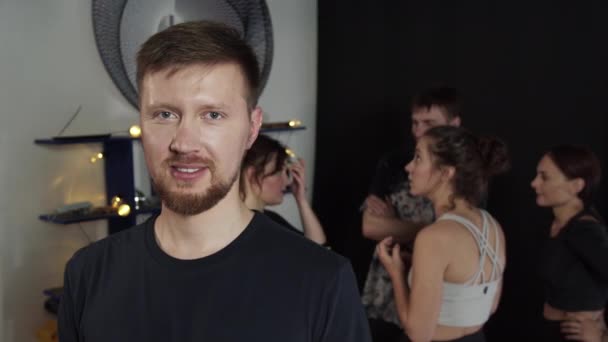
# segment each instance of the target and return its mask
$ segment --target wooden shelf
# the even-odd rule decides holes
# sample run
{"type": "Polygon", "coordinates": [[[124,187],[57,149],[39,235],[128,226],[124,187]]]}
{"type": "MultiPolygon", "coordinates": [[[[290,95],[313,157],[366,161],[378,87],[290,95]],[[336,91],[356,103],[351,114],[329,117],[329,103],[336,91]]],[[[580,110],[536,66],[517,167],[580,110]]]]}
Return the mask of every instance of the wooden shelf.
{"type": "Polygon", "coordinates": [[[304,130],[307,128],[304,126],[298,126],[296,127],[270,127],[266,128],[262,127],[260,130],[260,133],[282,132],[293,131],[304,130]]]}
{"type": "Polygon", "coordinates": [[[93,143],[101,143],[111,141],[121,141],[138,140],[138,138],[134,138],[127,136],[113,136],[109,134],[103,134],[99,135],[75,136],[57,137],[41,139],[37,139],[33,142],[40,145],[65,145],[70,144],[93,143]]]}
{"type": "Polygon", "coordinates": [[[124,217],[120,216],[115,212],[110,212],[105,208],[94,208],[89,211],[91,212],[80,214],[67,213],[57,214],[46,214],[38,216],[40,220],[59,224],[68,224],[112,218],[128,218],[131,216],[140,214],[159,213],[161,208],[157,207],[144,207],[136,210],[129,215],[124,217]]]}

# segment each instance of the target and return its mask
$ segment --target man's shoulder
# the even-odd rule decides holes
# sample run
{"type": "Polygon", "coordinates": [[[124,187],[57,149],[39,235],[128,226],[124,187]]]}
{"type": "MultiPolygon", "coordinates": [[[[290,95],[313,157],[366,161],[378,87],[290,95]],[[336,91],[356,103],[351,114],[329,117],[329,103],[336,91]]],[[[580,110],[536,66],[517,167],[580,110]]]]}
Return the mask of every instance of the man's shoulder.
{"type": "Polygon", "coordinates": [[[118,260],[115,257],[121,258],[137,252],[144,245],[145,235],[145,223],[131,227],[121,232],[113,234],[90,244],[76,251],[68,263],[68,271],[73,272],[81,272],[86,269],[91,269],[101,262],[106,262],[112,260],[118,260]]]}

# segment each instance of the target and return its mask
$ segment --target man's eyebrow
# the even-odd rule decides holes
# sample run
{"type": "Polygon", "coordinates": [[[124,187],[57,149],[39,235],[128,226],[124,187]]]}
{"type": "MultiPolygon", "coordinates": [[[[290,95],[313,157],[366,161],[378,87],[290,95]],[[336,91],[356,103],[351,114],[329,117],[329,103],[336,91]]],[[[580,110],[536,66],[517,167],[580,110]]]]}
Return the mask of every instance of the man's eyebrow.
{"type": "Polygon", "coordinates": [[[180,112],[180,110],[175,106],[168,103],[160,102],[156,103],[152,103],[151,105],[147,106],[149,110],[150,109],[156,110],[161,109],[166,109],[175,112],[180,112]]]}
{"type": "Polygon", "coordinates": [[[208,103],[202,104],[196,108],[203,109],[212,109],[225,110],[231,108],[231,106],[226,103],[222,102],[212,102],[208,103]]]}
{"type": "MultiPolygon", "coordinates": [[[[226,110],[232,107],[224,102],[210,102],[202,104],[197,107],[198,110],[207,110],[211,109],[220,110],[226,110]]],[[[181,110],[177,107],[169,103],[163,102],[159,102],[157,103],[153,103],[147,107],[152,110],[165,109],[175,112],[180,112],[181,110]]]]}

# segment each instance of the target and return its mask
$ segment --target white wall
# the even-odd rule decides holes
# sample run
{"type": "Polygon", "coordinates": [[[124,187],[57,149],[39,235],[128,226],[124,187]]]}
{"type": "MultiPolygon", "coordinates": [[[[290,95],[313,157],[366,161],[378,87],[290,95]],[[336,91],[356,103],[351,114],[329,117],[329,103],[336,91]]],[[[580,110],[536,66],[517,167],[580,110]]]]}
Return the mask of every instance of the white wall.
{"type": "MultiPolygon", "coordinates": [[[[61,285],[64,264],[75,250],[86,244],[86,239],[77,225],[56,225],[39,221],[36,217],[65,203],[86,200],[99,204],[105,203],[102,164],[89,162],[89,157],[102,148],[96,144],[55,147],[33,145],[33,139],[56,135],[80,104],[82,111],[64,134],[73,135],[101,133],[123,130],[137,121],[137,114],[115,87],[106,73],[97,52],[92,31],[90,2],[79,0],[0,0],[0,188],[2,192],[0,199],[0,340],[6,342],[35,341],[35,331],[50,317],[42,308],[44,298],[41,292],[44,288],[61,285]]],[[[308,126],[308,130],[278,136],[308,161],[307,171],[311,180],[313,171],[316,81],[316,0],[270,0],[269,5],[275,31],[275,56],[269,82],[260,103],[268,113],[266,119],[278,121],[298,118],[308,126]]],[[[106,227],[105,221],[82,223],[82,229],[95,238],[103,237],[106,227]]],[[[295,224],[299,221],[293,202],[288,201],[277,209],[295,224]]]]}
{"type": "MultiPolygon", "coordinates": [[[[265,121],[287,121],[293,119],[300,119],[308,130],[287,133],[274,133],[270,135],[288,145],[299,156],[305,159],[306,163],[307,183],[309,199],[312,198],[315,143],[316,111],[317,53],[317,0],[267,0],[269,7],[274,29],[274,58],[269,81],[260,100],[260,104],[265,112],[265,121]]],[[[296,205],[292,196],[286,196],[283,204],[273,209],[280,213],[295,226],[301,229],[301,224],[296,205]]]]}

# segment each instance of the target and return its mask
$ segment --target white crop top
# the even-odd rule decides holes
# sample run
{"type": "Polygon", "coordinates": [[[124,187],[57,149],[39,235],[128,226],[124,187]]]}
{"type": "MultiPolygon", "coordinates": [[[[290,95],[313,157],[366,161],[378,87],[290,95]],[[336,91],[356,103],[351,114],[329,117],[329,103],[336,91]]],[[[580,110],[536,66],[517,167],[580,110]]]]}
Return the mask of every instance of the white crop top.
{"type": "MultiPolygon", "coordinates": [[[[470,221],[460,216],[452,214],[444,214],[437,220],[453,220],[463,225],[474,237],[478,245],[480,256],[479,269],[470,280],[462,284],[443,282],[443,290],[440,314],[438,323],[445,326],[466,327],[481,325],[485,323],[489,318],[499,283],[502,278],[502,265],[499,259],[499,235],[496,223],[487,212],[481,210],[483,225],[481,231],[470,221]],[[491,248],[488,240],[490,224],[494,227],[496,239],[495,248],[491,248]],[[484,271],[484,264],[488,257],[492,265],[492,272],[487,278],[484,271]]],[[[411,287],[411,269],[407,279],[411,287]]]]}

